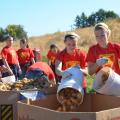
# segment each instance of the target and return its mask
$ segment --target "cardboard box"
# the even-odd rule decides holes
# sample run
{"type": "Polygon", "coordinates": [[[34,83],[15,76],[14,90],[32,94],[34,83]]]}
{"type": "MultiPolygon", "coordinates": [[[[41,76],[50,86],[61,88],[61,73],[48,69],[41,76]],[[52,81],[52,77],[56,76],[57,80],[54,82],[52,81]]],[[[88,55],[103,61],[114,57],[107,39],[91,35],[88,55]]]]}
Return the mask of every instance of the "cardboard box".
{"type": "Polygon", "coordinates": [[[17,102],[19,98],[19,93],[18,92],[10,91],[0,91],[0,120],[17,120],[17,116],[18,118],[17,113],[17,102]]]}
{"type": "MultiPolygon", "coordinates": [[[[20,98],[20,92],[18,91],[0,91],[0,120],[17,120],[18,118],[17,106],[17,102],[20,98]]],[[[54,94],[56,93],[57,87],[51,87],[53,88],[49,88],[41,90],[41,91],[45,93],[45,95],[49,95],[54,94]]]]}
{"type": "Polygon", "coordinates": [[[97,94],[88,94],[84,97],[84,101],[79,107],[79,111],[77,112],[59,112],[55,111],[58,107],[60,105],[58,102],[56,98],[56,95],[52,95],[40,100],[34,101],[30,101],[30,104],[28,104],[25,102],[18,102],[18,112],[19,120],[120,120],[120,97],[108,96],[97,94]]]}

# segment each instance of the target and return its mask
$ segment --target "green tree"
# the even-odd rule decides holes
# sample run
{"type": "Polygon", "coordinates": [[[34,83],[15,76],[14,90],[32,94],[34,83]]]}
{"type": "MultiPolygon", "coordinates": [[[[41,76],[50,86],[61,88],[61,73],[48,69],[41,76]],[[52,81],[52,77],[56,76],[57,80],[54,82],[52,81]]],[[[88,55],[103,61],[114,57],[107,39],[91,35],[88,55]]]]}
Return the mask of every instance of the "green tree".
{"type": "Polygon", "coordinates": [[[81,24],[80,16],[78,14],[75,19],[75,26],[76,28],[80,28],[80,22],[81,24]]]}
{"type": "Polygon", "coordinates": [[[0,42],[3,42],[4,40],[4,35],[7,34],[5,30],[2,28],[0,28],[0,42]]]}
{"type": "Polygon", "coordinates": [[[87,17],[84,12],[80,15],[82,16],[77,15],[75,20],[75,24],[76,28],[83,28],[88,26],[88,22],[87,17]]]}
{"type": "Polygon", "coordinates": [[[106,13],[106,17],[107,19],[114,18],[119,18],[119,15],[117,14],[112,11],[107,11],[106,13]]]}
{"type": "Polygon", "coordinates": [[[77,17],[75,19],[75,27],[78,28],[82,28],[90,26],[94,26],[96,23],[103,22],[106,20],[110,19],[114,19],[119,18],[119,15],[117,14],[113,11],[106,11],[102,9],[99,9],[97,12],[93,13],[87,17],[84,12],[80,15],[82,16],[77,15],[77,17]]]}
{"type": "Polygon", "coordinates": [[[24,29],[23,26],[19,25],[8,25],[5,30],[6,30],[8,34],[14,37],[14,39],[16,39],[27,38],[27,33],[24,29]]]}
{"type": "Polygon", "coordinates": [[[81,18],[81,27],[83,28],[88,26],[87,16],[86,16],[84,12],[81,14],[80,20],[81,18]]]}
{"type": "Polygon", "coordinates": [[[96,16],[93,12],[88,18],[88,23],[89,21],[90,26],[94,26],[95,24],[95,20],[96,16]]]}

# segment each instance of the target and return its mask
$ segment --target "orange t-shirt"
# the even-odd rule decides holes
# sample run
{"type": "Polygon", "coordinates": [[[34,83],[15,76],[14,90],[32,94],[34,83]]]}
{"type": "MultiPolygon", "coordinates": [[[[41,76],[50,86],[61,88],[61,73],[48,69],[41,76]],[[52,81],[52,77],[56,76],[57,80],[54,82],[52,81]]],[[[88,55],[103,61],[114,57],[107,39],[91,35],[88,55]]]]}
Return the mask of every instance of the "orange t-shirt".
{"type": "Polygon", "coordinates": [[[24,48],[26,49],[20,49],[17,51],[19,63],[22,64],[24,64],[30,61],[32,57],[33,59],[34,57],[34,55],[32,50],[28,48],[24,48]]]}
{"type": "Polygon", "coordinates": [[[51,80],[55,79],[55,76],[52,70],[48,64],[44,62],[37,62],[35,63],[28,68],[28,71],[36,69],[40,69],[41,70],[48,76],[49,80],[51,80]]]}
{"type": "MultiPolygon", "coordinates": [[[[81,65],[79,66],[83,69],[87,66],[86,61],[86,55],[83,51],[79,49],[75,49],[74,53],[72,55],[67,53],[67,52],[68,51],[64,50],[58,54],[60,55],[57,56],[57,60],[61,61],[62,63],[62,70],[66,70],[66,69],[77,65],[81,65]]],[[[87,86],[87,82],[85,79],[83,85],[85,87],[87,86]]]]}
{"type": "Polygon", "coordinates": [[[18,57],[16,52],[14,48],[10,47],[7,47],[7,46],[3,48],[1,52],[1,56],[5,59],[7,59],[5,60],[9,63],[7,64],[17,64],[18,62],[18,57]]]}
{"type": "Polygon", "coordinates": [[[95,63],[97,59],[104,57],[106,57],[108,59],[108,63],[107,63],[103,66],[107,66],[112,68],[116,73],[120,74],[120,70],[119,63],[118,64],[120,57],[120,44],[114,44],[110,42],[109,41],[108,46],[107,48],[102,48],[98,45],[100,44],[97,44],[91,47],[90,48],[87,55],[87,62],[91,62],[95,63]]]}
{"type": "Polygon", "coordinates": [[[47,58],[50,60],[52,64],[56,64],[55,63],[56,58],[59,53],[59,51],[56,53],[55,53],[50,50],[49,50],[47,54],[47,58]]]}

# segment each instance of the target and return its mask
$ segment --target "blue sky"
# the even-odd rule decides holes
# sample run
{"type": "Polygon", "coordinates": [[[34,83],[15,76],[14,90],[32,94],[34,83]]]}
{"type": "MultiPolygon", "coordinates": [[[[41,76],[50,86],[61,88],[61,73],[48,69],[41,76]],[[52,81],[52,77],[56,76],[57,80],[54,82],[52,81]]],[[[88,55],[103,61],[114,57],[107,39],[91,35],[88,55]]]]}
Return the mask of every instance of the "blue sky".
{"type": "Polygon", "coordinates": [[[72,24],[74,24],[74,20],[76,16],[76,15],[80,15],[83,11],[84,12],[88,15],[89,15],[93,12],[97,11],[98,9],[102,8],[106,10],[112,10],[119,14],[120,16],[120,0],[1,0],[0,3],[0,27],[6,28],[5,27],[9,24],[18,24],[23,25],[25,30],[27,31],[29,36],[34,36],[41,35],[58,31],[65,31],[70,29],[72,24]]]}

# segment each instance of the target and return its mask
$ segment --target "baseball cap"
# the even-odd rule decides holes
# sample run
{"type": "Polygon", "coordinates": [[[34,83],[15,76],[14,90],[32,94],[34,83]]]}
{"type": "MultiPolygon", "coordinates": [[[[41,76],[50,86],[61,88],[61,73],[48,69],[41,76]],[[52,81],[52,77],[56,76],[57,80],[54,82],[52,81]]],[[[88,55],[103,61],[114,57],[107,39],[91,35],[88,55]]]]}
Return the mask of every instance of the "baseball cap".
{"type": "Polygon", "coordinates": [[[65,38],[69,38],[73,39],[78,38],[76,40],[80,39],[80,36],[77,34],[73,32],[69,32],[71,33],[67,33],[64,38],[65,41],[67,39],[65,38]]]}

